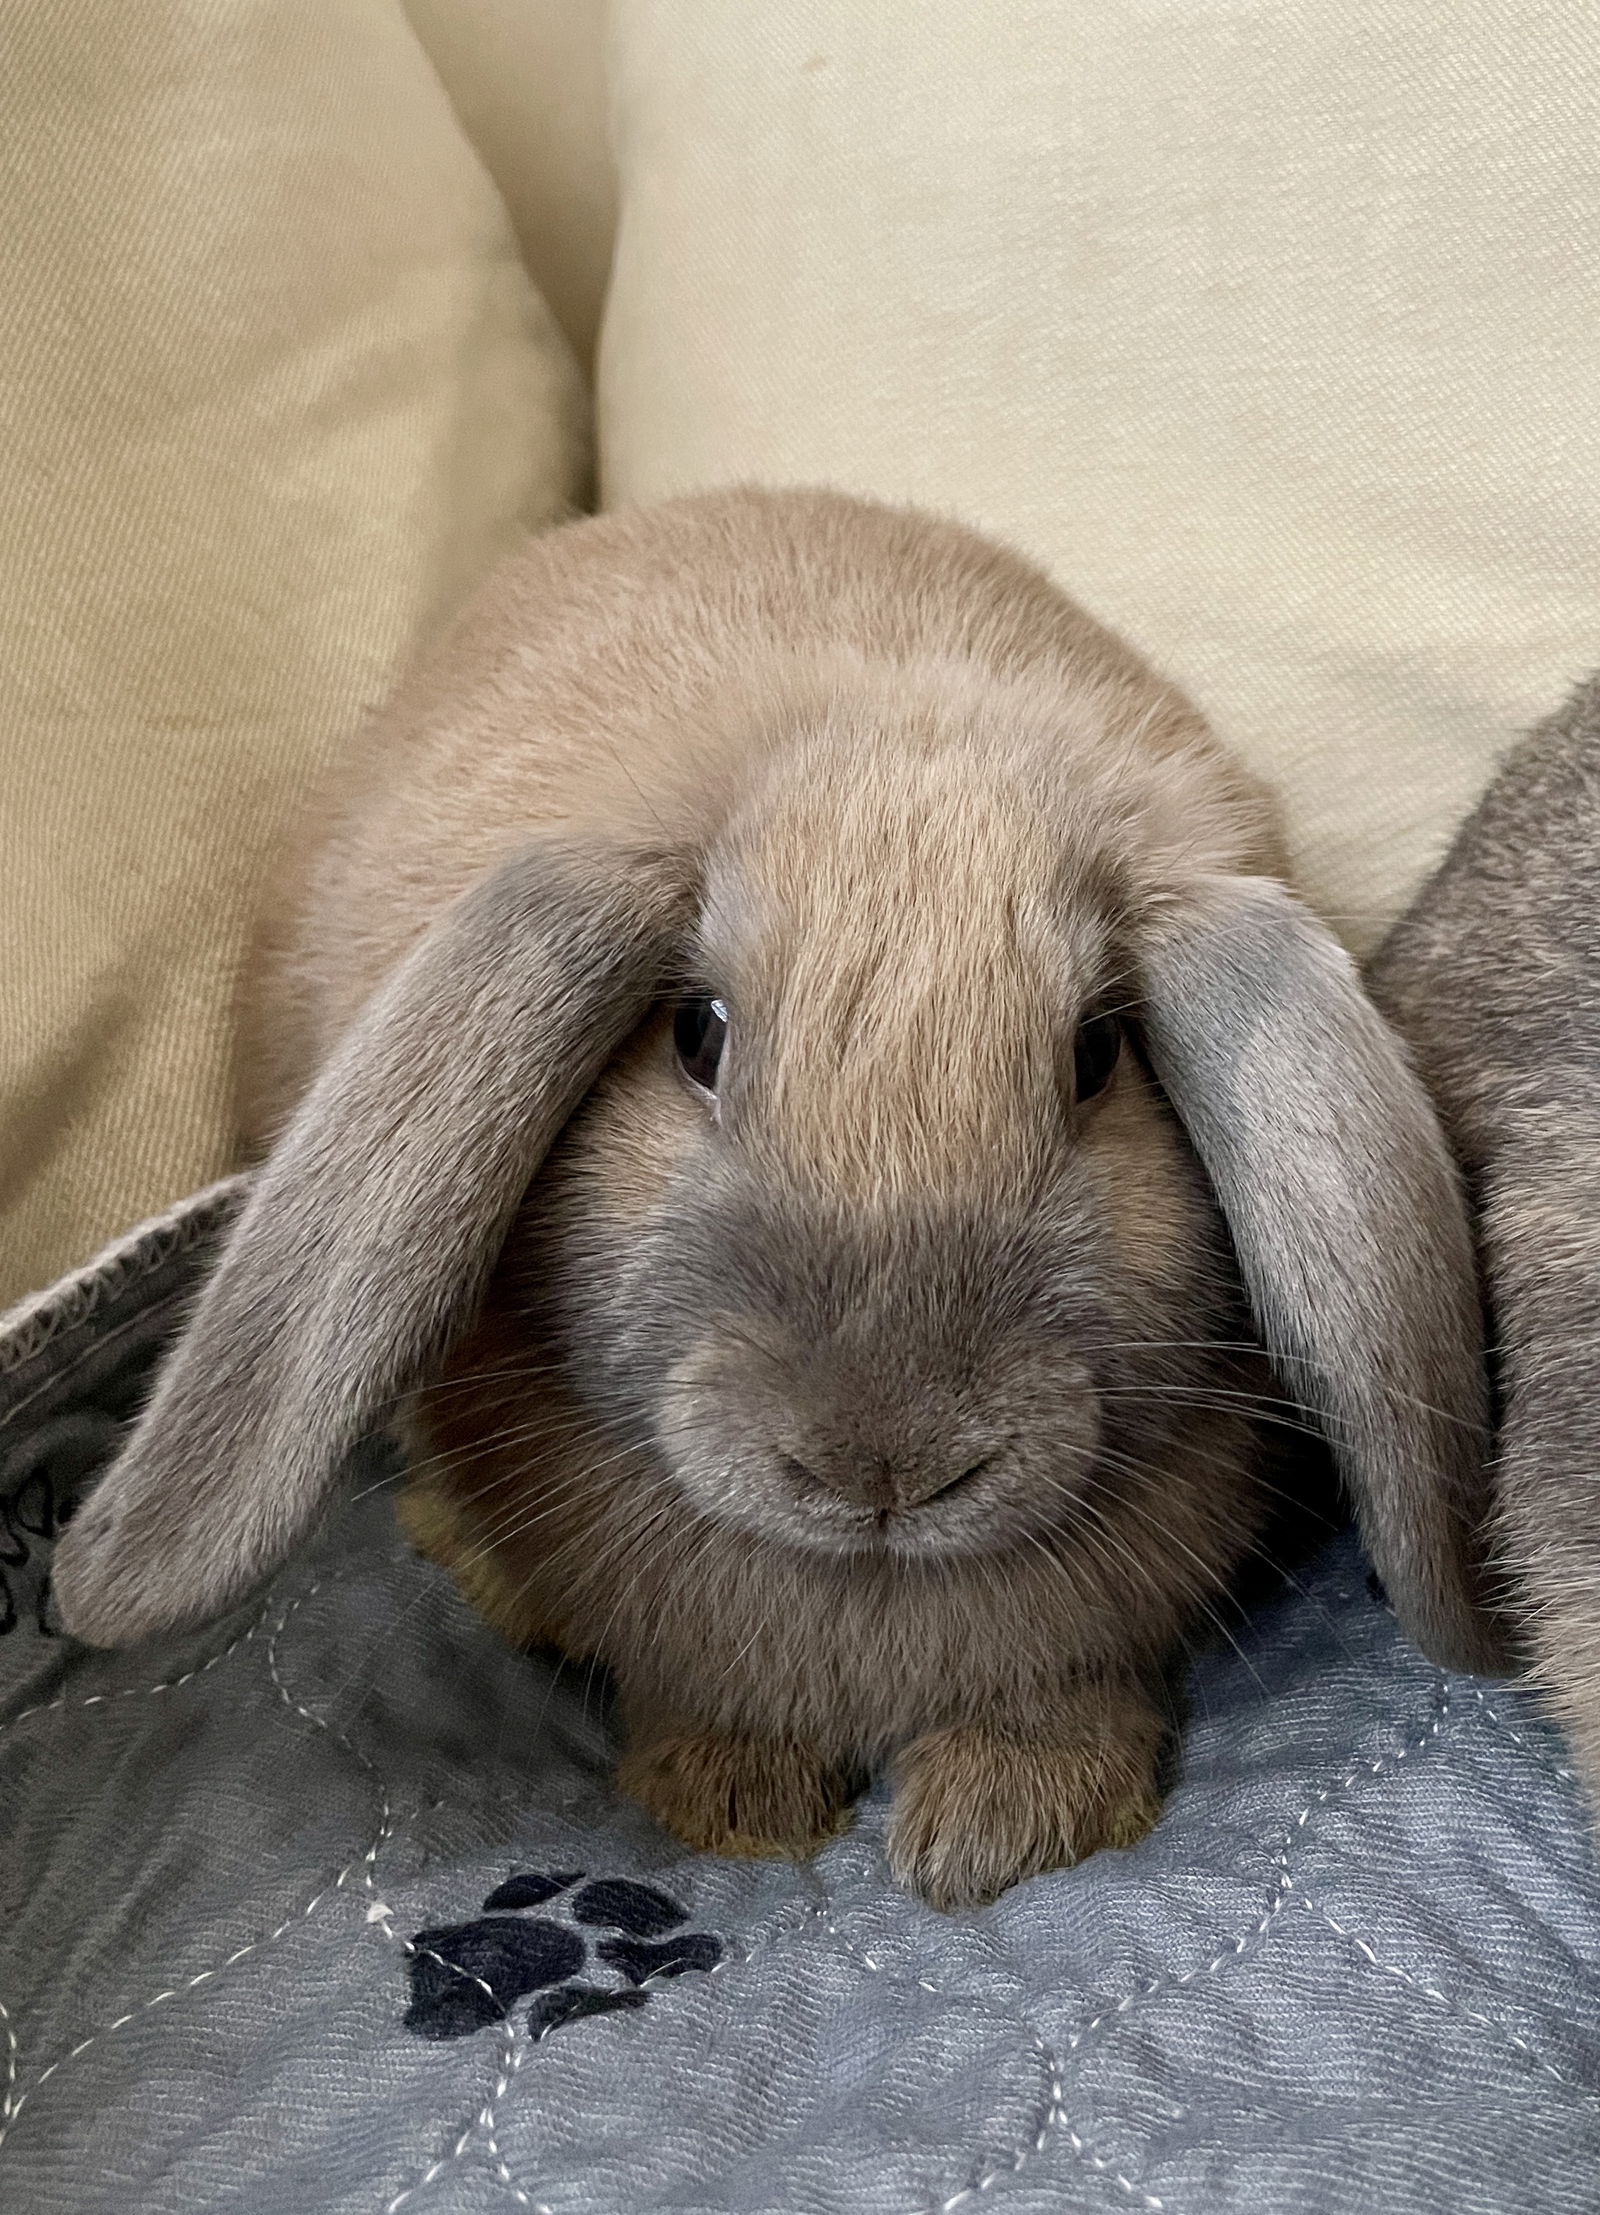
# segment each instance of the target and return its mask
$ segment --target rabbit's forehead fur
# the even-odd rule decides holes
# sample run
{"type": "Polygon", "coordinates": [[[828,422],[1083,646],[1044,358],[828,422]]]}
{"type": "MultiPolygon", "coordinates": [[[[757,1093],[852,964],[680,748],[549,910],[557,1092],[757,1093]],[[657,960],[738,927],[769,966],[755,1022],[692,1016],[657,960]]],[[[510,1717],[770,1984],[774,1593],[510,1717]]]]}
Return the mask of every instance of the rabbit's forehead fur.
{"type": "Polygon", "coordinates": [[[834,734],[783,753],[710,853],[694,967],[730,1008],[723,1111],[744,1148],[851,1199],[897,1189],[937,1195],[973,1178],[1038,1174],[1059,1109],[1074,1025],[1088,1003],[1114,983],[1115,884],[1087,837],[1074,853],[1026,776],[960,748],[915,751],[896,738],[844,745],[834,734]]]}
{"type": "MultiPolygon", "coordinates": [[[[245,991],[244,1114],[255,1138],[275,1127],[342,1029],[426,926],[533,833],[553,830],[618,837],[704,859],[737,822],[752,823],[768,780],[824,738],[853,785],[876,759],[882,780],[943,755],[947,772],[1030,778],[1068,854],[1100,832],[1144,885],[1180,882],[1195,871],[1277,870],[1282,858],[1266,792],[1214,739],[1187,700],[1027,563],[951,523],[833,496],[730,491],[592,519],[530,542],[491,579],[448,643],[374,723],[306,816],[304,845],[269,902],[245,991]]],[[[1014,810],[1009,881],[1041,900],[1062,869],[1014,810]]],[[[888,874],[897,857],[879,848],[871,864],[888,874]]]]}

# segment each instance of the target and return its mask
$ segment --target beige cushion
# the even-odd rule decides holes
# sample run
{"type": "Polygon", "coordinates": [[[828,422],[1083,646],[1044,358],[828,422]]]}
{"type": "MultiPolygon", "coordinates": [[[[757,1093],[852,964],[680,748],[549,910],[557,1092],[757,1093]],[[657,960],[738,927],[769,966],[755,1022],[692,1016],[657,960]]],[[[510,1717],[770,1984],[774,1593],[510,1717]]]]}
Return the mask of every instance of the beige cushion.
{"type": "Polygon", "coordinates": [[[601,438],[606,496],[613,503],[727,479],[824,480],[946,507],[1017,540],[1191,687],[1225,731],[1284,785],[1308,885],[1363,946],[1408,893],[1510,738],[1600,657],[1600,299],[1592,242],[1600,235],[1600,46],[1591,12],[1559,0],[1127,0],[1016,6],[934,0],[616,0],[611,49],[621,231],[601,358],[601,438]]]}
{"type": "Polygon", "coordinates": [[[407,13],[509,211],[525,264],[582,360],[591,358],[607,279],[615,216],[615,188],[606,126],[604,40],[607,0],[406,0],[407,13]]]}
{"type": "Polygon", "coordinates": [[[11,12],[0,88],[0,373],[5,501],[0,536],[0,915],[0,1306],[226,1165],[232,1144],[227,1091],[228,997],[264,858],[317,764],[519,527],[559,513],[582,466],[581,399],[569,353],[522,269],[508,220],[397,0],[55,0],[11,12]]]}

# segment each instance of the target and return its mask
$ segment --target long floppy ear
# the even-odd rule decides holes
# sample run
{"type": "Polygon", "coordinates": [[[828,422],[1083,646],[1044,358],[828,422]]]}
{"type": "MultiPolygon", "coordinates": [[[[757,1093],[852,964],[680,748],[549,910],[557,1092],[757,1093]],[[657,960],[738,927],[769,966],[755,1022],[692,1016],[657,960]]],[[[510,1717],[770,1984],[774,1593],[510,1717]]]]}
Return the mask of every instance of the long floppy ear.
{"type": "Polygon", "coordinates": [[[1150,1058],[1205,1167],[1232,1234],[1258,1327],[1296,1395],[1320,1411],[1355,1504],[1364,1538],[1404,1628],[1442,1666],[1489,1672],[1508,1666],[1508,1655],[1485,1596],[1482,1552],[1490,1426],[1484,1331],[1471,1239],[1458,1178],[1427,1096],[1336,939],[1275,881],[1217,878],[1160,918],[1144,960],[1150,1058]]]}
{"type": "Polygon", "coordinates": [[[67,1628],[92,1643],[118,1645],[216,1611],[276,1565],[317,1516],[346,1448],[440,1348],[480,1295],[526,1183],[575,1106],[659,989],[681,929],[681,876],[663,863],[572,840],[545,840],[520,851],[457,902],[387,979],[346,1034],[261,1171],[225,1251],[131,1438],[60,1541],[52,1579],[67,1628]]]}

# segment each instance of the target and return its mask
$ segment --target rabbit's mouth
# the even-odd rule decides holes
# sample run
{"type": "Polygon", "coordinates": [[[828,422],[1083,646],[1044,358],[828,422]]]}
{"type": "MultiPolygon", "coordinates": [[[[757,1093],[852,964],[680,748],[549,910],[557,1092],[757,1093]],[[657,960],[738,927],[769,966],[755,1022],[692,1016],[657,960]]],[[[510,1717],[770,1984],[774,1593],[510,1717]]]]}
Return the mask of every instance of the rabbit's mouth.
{"type": "Polygon", "coordinates": [[[1102,1444],[1100,1391],[1086,1359],[1057,1342],[1042,1351],[1025,1343],[963,1360],[846,1362],[837,1347],[772,1350],[743,1323],[738,1332],[709,1330],[664,1378],[654,1409],[654,1443],[692,1506],[703,1515],[781,1544],[837,1555],[878,1554],[924,1558],[991,1550],[1058,1521],[1102,1444]]]}
{"type": "Polygon", "coordinates": [[[841,1522],[863,1548],[924,1551],[950,1528],[952,1513],[961,1518],[957,1502],[971,1499],[980,1492],[982,1479],[992,1470],[999,1456],[988,1454],[952,1476],[940,1471],[910,1498],[854,1501],[832,1491],[790,1456],[779,1457],[803,1498],[816,1500],[830,1529],[841,1522]]]}
{"type": "Polygon", "coordinates": [[[1020,1525],[1041,1520],[1030,1514],[1019,1514],[1017,1503],[1002,1489],[986,1490],[982,1471],[945,1486],[937,1498],[908,1507],[846,1510],[845,1519],[829,1515],[810,1543],[818,1549],[843,1553],[929,1560],[995,1550],[1017,1537],[1020,1525]],[[842,1538],[837,1525],[842,1519],[846,1523],[842,1538]]]}
{"type": "MultiPolygon", "coordinates": [[[[1038,1482],[1036,1456],[1022,1439],[999,1437],[984,1451],[963,1450],[896,1463],[868,1460],[821,1470],[757,1437],[721,1437],[713,1447],[704,1421],[664,1426],[660,1442],[673,1475],[697,1513],[782,1545],[838,1557],[891,1557],[927,1560],[992,1551],[1060,1520],[1068,1484],[1038,1482]]],[[[1085,1468],[1094,1458],[1088,1440],[1077,1440],[1063,1462],[1085,1468]]]]}

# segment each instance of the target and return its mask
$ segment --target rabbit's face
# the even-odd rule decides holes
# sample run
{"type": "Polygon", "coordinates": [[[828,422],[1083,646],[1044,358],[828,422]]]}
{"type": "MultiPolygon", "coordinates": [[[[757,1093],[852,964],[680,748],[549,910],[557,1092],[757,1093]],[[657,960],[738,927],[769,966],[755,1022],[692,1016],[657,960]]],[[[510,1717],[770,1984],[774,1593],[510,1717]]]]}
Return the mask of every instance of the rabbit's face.
{"type": "Polygon", "coordinates": [[[1073,840],[1041,817],[1030,796],[937,756],[856,778],[834,757],[732,826],[710,864],[690,992],[650,1023],[592,1094],[537,1184],[516,1243],[535,1338],[554,1335],[581,1399],[654,1447],[695,1509],[775,1540],[832,1551],[975,1552],[1051,1526],[1109,1472],[1156,1459],[1179,1400],[1238,1324],[1225,1239],[1192,1152],[1138,1055],[1109,879],[1097,900],[1073,873],[1073,840]]]}

